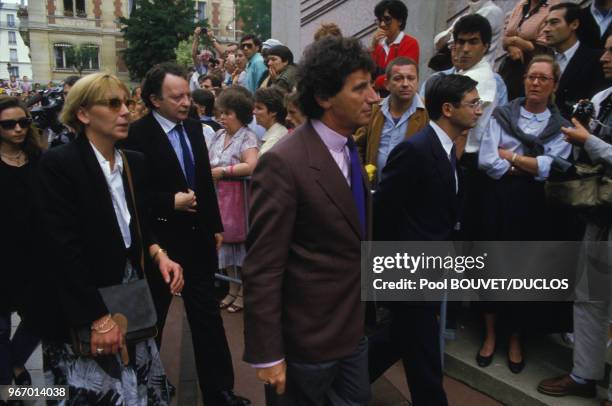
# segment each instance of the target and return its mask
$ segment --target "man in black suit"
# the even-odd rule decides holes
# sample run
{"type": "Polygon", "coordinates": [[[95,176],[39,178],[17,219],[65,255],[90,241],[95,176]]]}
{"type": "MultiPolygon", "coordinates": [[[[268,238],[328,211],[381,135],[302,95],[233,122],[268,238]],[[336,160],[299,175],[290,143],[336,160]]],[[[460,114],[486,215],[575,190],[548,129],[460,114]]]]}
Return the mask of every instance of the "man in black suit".
{"type": "Polygon", "coordinates": [[[561,69],[562,74],[555,94],[556,103],[562,115],[567,119],[571,119],[572,106],[581,99],[589,99],[596,93],[606,87],[603,71],[599,60],[603,51],[589,48],[578,40],[578,35],[583,19],[580,6],[573,3],[561,3],[551,7],[543,28],[546,39],[547,45],[554,50],[554,56],[561,69]]]}
{"type": "MultiPolygon", "coordinates": [[[[221,243],[222,226],[211,174],[211,170],[201,124],[187,118],[191,102],[186,73],[181,66],[171,63],[155,65],[146,75],[142,87],[142,99],[152,112],[131,125],[125,147],[143,152],[146,156],[150,180],[149,191],[151,201],[154,232],[171,257],[180,262],[184,269],[185,286],[182,295],[192,335],[198,379],[205,405],[249,405],[249,400],[237,396],[233,393],[234,377],[231,357],[214,289],[214,274],[217,269],[217,256],[216,249],[221,243]]],[[[156,275],[151,275],[151,285],[158,314],[160,339],[169,306],[172,298],[163,280],[156,275]]]]}
{"type": "MultiPolygon", "coordinates": [[[[456,142],[475,126],[482,112],[482,102],[476,89],[477,82],[464,75],[449,75],[436,78],[428,84],[425,97],[427,109],[431,120],[428,126],[408,140],[401,143],[392,151],[382,172],[382,178],[374,197],[374,238],[381,241],[447,241],[453,239],[460,227],[459,221],[463,187],[461,173],[457,168],[456,142]]],[[[418,303],[396,302],[391,306],[392,320],[389,330],[370,336],[370,378],[373,382],[400,357],[403,362],[414,406],[425,405],[429,406],[446,405],[447,401],[442,382],[441,358],[438,338],[439,330],[436,318],[437,305],[433,303],[418,303]]]]}

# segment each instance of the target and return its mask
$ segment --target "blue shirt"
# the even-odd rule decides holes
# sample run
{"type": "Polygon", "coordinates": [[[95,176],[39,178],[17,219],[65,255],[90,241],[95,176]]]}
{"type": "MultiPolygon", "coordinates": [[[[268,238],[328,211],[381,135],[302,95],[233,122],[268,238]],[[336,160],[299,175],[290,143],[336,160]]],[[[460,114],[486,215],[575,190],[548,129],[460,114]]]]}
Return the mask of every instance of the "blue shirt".
{"type": "Polygon", "coordinates": [[[595,1],[593,1],[590,8],[591,13],[599,26],[600,30],[600,34],[603,36],[607,29],[609,24],[612,19],[612,8],[606,12],[601,10],[595,6],[595,1]]]}
{"type": "MultiPolygon", "coordinates": [[[[160,115],[157,111],[153,110],[153,115],[167,135],[169,141],[176,155],[181,168],[186,178],[185,166],[182,158],[183,156],[183,151],[181,146],[179,133],[174,129],[177,125],[183,123],[176,123],[160,115]]],[[[183,127],[183,132],[185,136],[186,145],[188,146],[189,152],[193,161],[195,162],[193,155],[192,147],[186,133],[186,129],[183,127]]]]}
{"type": "Polygon", "coordinates": [[[246,82],[245,87],[253,93],[257,90],[260,81],[267,70],[264,61],[263,56],[259,53],[254,54],[247,64],[246,69],[246,82]]]}
{"type": "Polygon", "coordinates": [[[425,109],[425,107],[419,95],[415,94],[411,105],[402,115],[398,120],[394,119],[389,109],[390,95],[381,102],[381,111],[385,119],[380,138],[380,142],[378,150],[377,163],[377,179],[381,179],[383,169],[386,164],[388,156],[393,149],[405,139],[406,132],[408,128],[409,120],[410,116],[416,112],[417,108],[425,109]]]}
{"type": "MultiPolygon", "coordinates": [[[[524,155],[524,148],[520,140],[504,131],[493,116],[489,122],[489,132],[482,138],[479,154],[479,168],[484,171],[493,179],[499,179],[511,168],[511,163],[499,157],[498,148],[509,150],[520,155],[524,155]]],[[[538,175],[533,178],[542,182],[548,178],[552,161],[552,156],[567,158],[571,152],[571,145],[564,140],[564,134],[560,133],[544,144],[544,154],[536,157],[538,168],[538,175]]],[[[518,127],[527,134],[537,136],[545,129],[551,116],[549,109],[542,113],[534,114],[521,107],[518,127]]]]}

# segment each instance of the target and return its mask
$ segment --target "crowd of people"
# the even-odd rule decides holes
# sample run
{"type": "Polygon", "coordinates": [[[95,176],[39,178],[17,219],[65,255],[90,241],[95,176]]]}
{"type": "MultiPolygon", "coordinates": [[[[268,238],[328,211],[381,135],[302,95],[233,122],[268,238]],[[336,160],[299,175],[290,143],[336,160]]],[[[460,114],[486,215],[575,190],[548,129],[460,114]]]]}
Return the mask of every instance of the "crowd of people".
{"type": "MultiPolygon", "coordinates": [[[[361,301],[361,241],[610,241],[612,220],[605,201],[585,212],[551,200],[545,189],[550,179],[562,180],[569,166],[582,162],[599,163],[608,174],[612,169],[612,36],[608,27],[612,14],[612,0],[596,0],[588,7],[556,0],[520,0],[507,17],[492,0],[469,0],[466,11],[426,45],[407,33],[408,9],[401,0],[381,0],[373,10],[377,28],[367,45],[345,36],[335,23],[322,24],[299,59],[280,41],[247,34],[237,43],[224,44],[198,26],[194,32],[191,71],[171,61],[152,66],[139,85],[131,89],[114,75],[105,73],[69,77],[61,84],[59,117],[42,120],[36,109],[47,95],[25,77],[0,83],[0,187],[5,191],[0,208],[9,237],[5,247],[5,281],[0,288],[0,385],[32,385],[25,363],[41,341],[46,384],[69,386],[68,404],[169,405],[175,391],[160,360],[161,338],[172,298],[181,296],[189,323],[199,387],[206,406],[246,406],[252,402],[234,392],[234,369],[220,311],[244,312],[245,362],[253,366],[259,379],[276,390],[266,392],[281,405],[366,405],[370,397],[370,384],[401,359],[414,405],[447,405],[438,339],[440,303],[404,302],[366,304],[361,301]],[[420,49],[431,46],[437,51],[428,64],[435,72],[426,79],[419,68],[420,49]],[[578,120],[577,107],[592,102],[591,121],[578,120]],[[23,320],[11,338],[11,313],[17,311],[23,320]],[[221,296],[216,273],[229,282],[221,296]],[[199,48],[204,34],[212,46],[199,48]]],[[[518,375],[525,367],[524,336],[557,332],[574,340],[574,368],[567,374],[533,384],[545,395],[596,397],[597,382],[604,377],[606,348],[612,338],[611,300],[595,301],[578,291],[576,302],[551,304],[493,302],[471,303],[471,311],[482,319],[482,342],[473,362],[486,369],[500,345],[506,349],[508,369],[518,375]]],[[[587,271],[594,265],[582,257],[579,266],[587,271]]],[[[612,406],[612,386],[602,406],[612,406]]]]}

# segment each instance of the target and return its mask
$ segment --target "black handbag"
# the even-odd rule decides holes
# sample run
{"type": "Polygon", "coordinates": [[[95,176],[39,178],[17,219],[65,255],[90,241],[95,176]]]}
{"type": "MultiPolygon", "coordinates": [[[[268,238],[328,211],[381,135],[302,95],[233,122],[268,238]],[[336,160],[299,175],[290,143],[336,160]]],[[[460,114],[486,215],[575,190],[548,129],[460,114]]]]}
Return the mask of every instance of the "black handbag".
{"type": "MultiPolygon", "coordinates": [[[[137,237],[140,243],[141,250],[140,261],[144,278],[122,284],[99,288],[99,292],[111,316],[120,313],[126,317],[128,323],[125,339],[128,346],[157,336],[157,316],[153,300],[144,271],[144,250],[131,172],[126,155],[120,151],[123,161],[136,220],[137,237]]],[[[91,330],[89,325],[78,329],[71,329],[74,354],[81,356],[90,356],[91,330]]]]}

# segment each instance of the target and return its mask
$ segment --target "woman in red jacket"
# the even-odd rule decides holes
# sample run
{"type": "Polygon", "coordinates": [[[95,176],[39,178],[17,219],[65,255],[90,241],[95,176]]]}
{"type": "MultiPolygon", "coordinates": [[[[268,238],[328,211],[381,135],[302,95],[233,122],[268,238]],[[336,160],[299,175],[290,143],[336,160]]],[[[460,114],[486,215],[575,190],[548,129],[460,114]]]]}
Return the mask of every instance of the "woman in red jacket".
{"type": "Polygon", "coordinates": [[[419,46],[417,40],[403,32],[408,15],[408,10],[405,4],[399,0],[382,0],[376,6],[374,11],[378,28],[373,37],[371,46],[372,52],[372,56],[377,66],[375,88],[378,90],[384,89],[385,70],[388,63],[399,56],[404,56],[412,59],[418,63],[419,59],[419,46]]]}

